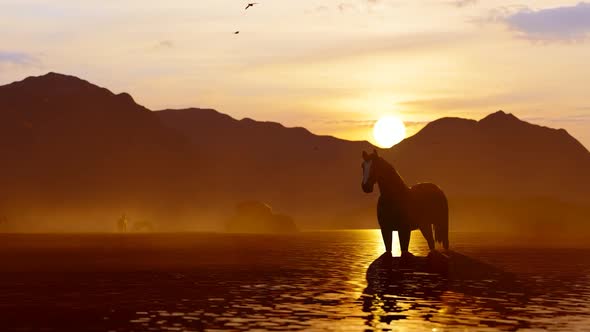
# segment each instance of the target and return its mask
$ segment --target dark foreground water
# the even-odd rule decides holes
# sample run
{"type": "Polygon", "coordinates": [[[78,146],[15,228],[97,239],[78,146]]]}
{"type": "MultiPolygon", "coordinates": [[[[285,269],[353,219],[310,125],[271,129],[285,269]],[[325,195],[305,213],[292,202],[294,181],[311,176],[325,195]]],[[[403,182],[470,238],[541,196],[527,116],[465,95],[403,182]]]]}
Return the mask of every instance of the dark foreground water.
{"type": "MultiPolygon", "coordinates": [[[[262,235],[184,234],[118,235],[0,235],[0,331],[185,331],[214,330],[284,330],[488,331],[590,331],[590,249],[536,248],[521,244],[497,243],[492,236],[454,235],[452,244],[454,251],[447,257],[419,257],[407,262],[396,258],[380,257],[383,249],[378,231],[349,231],[308,233],[278,236],[262,235]]],[[[415,232],[412,238],[412,250],[418,255],[426,256],[426,246],[419,233],[415,232]]]]}

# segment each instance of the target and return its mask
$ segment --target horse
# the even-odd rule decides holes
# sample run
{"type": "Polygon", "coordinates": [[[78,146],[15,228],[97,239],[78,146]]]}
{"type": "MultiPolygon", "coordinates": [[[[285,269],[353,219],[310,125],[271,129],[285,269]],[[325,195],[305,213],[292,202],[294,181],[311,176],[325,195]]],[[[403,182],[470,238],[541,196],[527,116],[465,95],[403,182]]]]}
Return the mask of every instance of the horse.
{"type": "Polygon", "coordinates": [[[419,183],[409,188],[394,167],[384,159],[375,150],[370,154],[364,151],[362,155],[363,159],[362,166],[363,174],[361,187],[365,193],[372,193],[375,183],[379,184],[380,194],[377,206],[377,216],[386,250],[387,253],[392,251],[392,232],[397,230],[403,258],[414,256],[408,251],[411,231],[419,229],[426,240],[431,252],[435,252],[435,242],[441,244],[447,251],[449,247],[448,223],[448,201],[442,190],[433,183],[419,183]]]}

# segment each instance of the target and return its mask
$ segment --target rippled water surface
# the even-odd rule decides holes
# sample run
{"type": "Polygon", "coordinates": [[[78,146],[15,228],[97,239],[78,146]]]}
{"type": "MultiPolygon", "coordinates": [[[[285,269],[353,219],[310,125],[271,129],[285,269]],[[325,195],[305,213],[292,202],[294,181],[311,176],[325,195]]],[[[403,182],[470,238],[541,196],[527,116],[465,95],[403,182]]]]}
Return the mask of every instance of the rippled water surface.
{"type": "Polygon", "coordinates": [[[590,331],[590,249],[531,248],[524,245],[513,246],[479,238],[473,235],[453,235],[451,244],[454,250],[446,256],[437,255],[426,258],[427,248],[419,233],[413,233],[411,250],[419,257],[406,261],[382,255],[381,235],[376,231],[344,231],[279,235],[169,234],[132,235],[0,235],[0,331],[161,331],[239,330],[462,331],[590,331]]]}

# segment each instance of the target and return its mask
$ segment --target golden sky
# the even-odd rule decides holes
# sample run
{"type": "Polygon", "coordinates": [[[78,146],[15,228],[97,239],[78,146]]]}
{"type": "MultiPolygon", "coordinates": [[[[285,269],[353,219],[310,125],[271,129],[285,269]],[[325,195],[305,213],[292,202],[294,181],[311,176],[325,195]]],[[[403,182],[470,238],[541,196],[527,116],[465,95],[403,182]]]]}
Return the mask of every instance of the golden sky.
{"type": "Polygon", "coordinates": [[[572,1],[524,0],[517,2],[497,0],[400,1],[392,0],[257,0],[260,4],[244,12],[246,1],[230,0],[170,0],[166,1],[110,0],[0,0],[0,85],[52,71],[75,75],[117,92],[130,92],[138,102],[152,109],[191,107],[213,108],[233,116],[278,121],[288,126],[304,126],[319,134],[329,134],[348,139],[372,139],[370,125],[383,114],[396,114],[410,125],[407,133],[412,134],[427,122],[443,116],[458,116],[478,119],[500,109],[534,123],[566,129],[588,147],[590,141],[590,3],[572,1]]]}

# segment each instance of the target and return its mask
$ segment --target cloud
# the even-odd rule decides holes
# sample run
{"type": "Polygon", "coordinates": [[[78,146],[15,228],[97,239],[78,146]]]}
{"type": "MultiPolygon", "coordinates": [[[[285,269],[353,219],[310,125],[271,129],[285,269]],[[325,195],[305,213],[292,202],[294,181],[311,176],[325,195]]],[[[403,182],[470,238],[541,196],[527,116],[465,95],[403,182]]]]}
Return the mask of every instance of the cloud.
{"type": "Polygon", "coordinates": [[[507,93],[509,94],[487,95],[467,98],[463,97],[449,97],[409,100],[400,102],[399,105],[410,108],[410,109],[405,112],[416,113],[438,111],[470,111],[482,109],[487,109],[491,108],[495,109],[503,105],[511,105],[528,100],[533,97],[528,94],[520,93],[507,93]]]}
{"type": "Polygon", "coordinates": [[[429,123],[431,122],[429,121],[404,121],[405,126],[408,127],[423,127],[429,123]]]}
{"type": "Polygon", "coordinates": [[[357,9],[357,8],[354,4],[348,3],[339,3],[337,7],[340,12],[353,11],[357,9]]]}
{"type": "MultiPolygon", "coordinates": [[[[571,123],[590,122],[590,114],[573,114],[571,115],[563,115],[555,117],[546,116],[540,117],[524,117],[523,120],[530,122],[538,122],[561,123],[571,123]]],[[[583,107],[580,109],[590,109],[583,107]]]]}
{"type": "Polygon", "coordinates": [[[532,10],[527,8],[518,10],[511,13],[504,9],[504,16],[500,10],[496,20],[502,22],[519,33],[521,37],[533,40],[556,41],[578,41],[586,39],[590,33],[590,3],[581,2],[573,6],[566,6],[536,10],[532,10]]]}
{"type": "MultiPolygon", "coordinates": [[[[339,119],[337,120],[328,119],[324,120],[317,121],[325,125],[336,126],[340,126],[354,128],[372,128],[377,121],[377,119],[373,120],[347,120],[339,119]]],[[[404,121],[405,126],[409,128],[414,127],[422,127],[429,123],[429,121],[404,121]]]]}
{"type": "Polygon", "coordinates": [[[174,48],[175,45],[173,41],[169,40],[161,40],[156,44],[154,48],[157,50],[161,50],[174,48]]]}
{"type": "Polygon", "coordinates": [[[307,14],[319,13],[328,12],[330,9],[330,7],[323,5],[319,6],[318,6],[312,9],[309,9],[304,12],[307,14]]]}
{"type": "Polygon", "coordinates": [[[266,58],[259,62],[254,61],[249,63],[250,69],[253,65],[266,66],[273,66],[277,65],[284,66],[319,64],[346,59],[361,58],[367,56],[387,55],[391,58],[413,56],[417,53],[433,51],[453,47],[474,37],[458,32],[428,32],[425,33],[398,34],[375,36],[361,38],[351,37],[345,40],[341,39],[323,42],[313,49],[285,48],[272,59],[266,58]]]}
{"type": "Polygon", "coordinates": [[[39,65],[39,59],[32,55],[26,53],[18,52],[0,51],[0,63],[3,63],[13,65],[28,66],[32,66],[39,65]]]}
{"type": "MultiPolygon", "coordinates": [[[[321,5],[309,10],[304,11],[306,14],[321,13],[328,12],[334,9],[341,13],[352,12],[359,12],[364,11],[371,12],[374,7],[383,3],[387,0],[352,0],[348,2],[343,2],[337,3],[334,7],[330,7],[325,5],[321,5]]],[[[468,1],[475,1],[473,0],[465,0],[468,1]]]]}
{"type": "Polygon", "coordinates": [[[454,1],[449,1],[449,4],[459,8],[467,7],[472,5],[476,5],[478,2],[478,0],[452,0],[454,1]]]}
{"type": "Polygon", "coordinates": [[[361,128],[369,128],[375,125],[376,120],[357,120],[335,119],[326,119],[324,120],[319,120],[319,122],[325,125],[338,126],[352,127],[361,128]]]}

